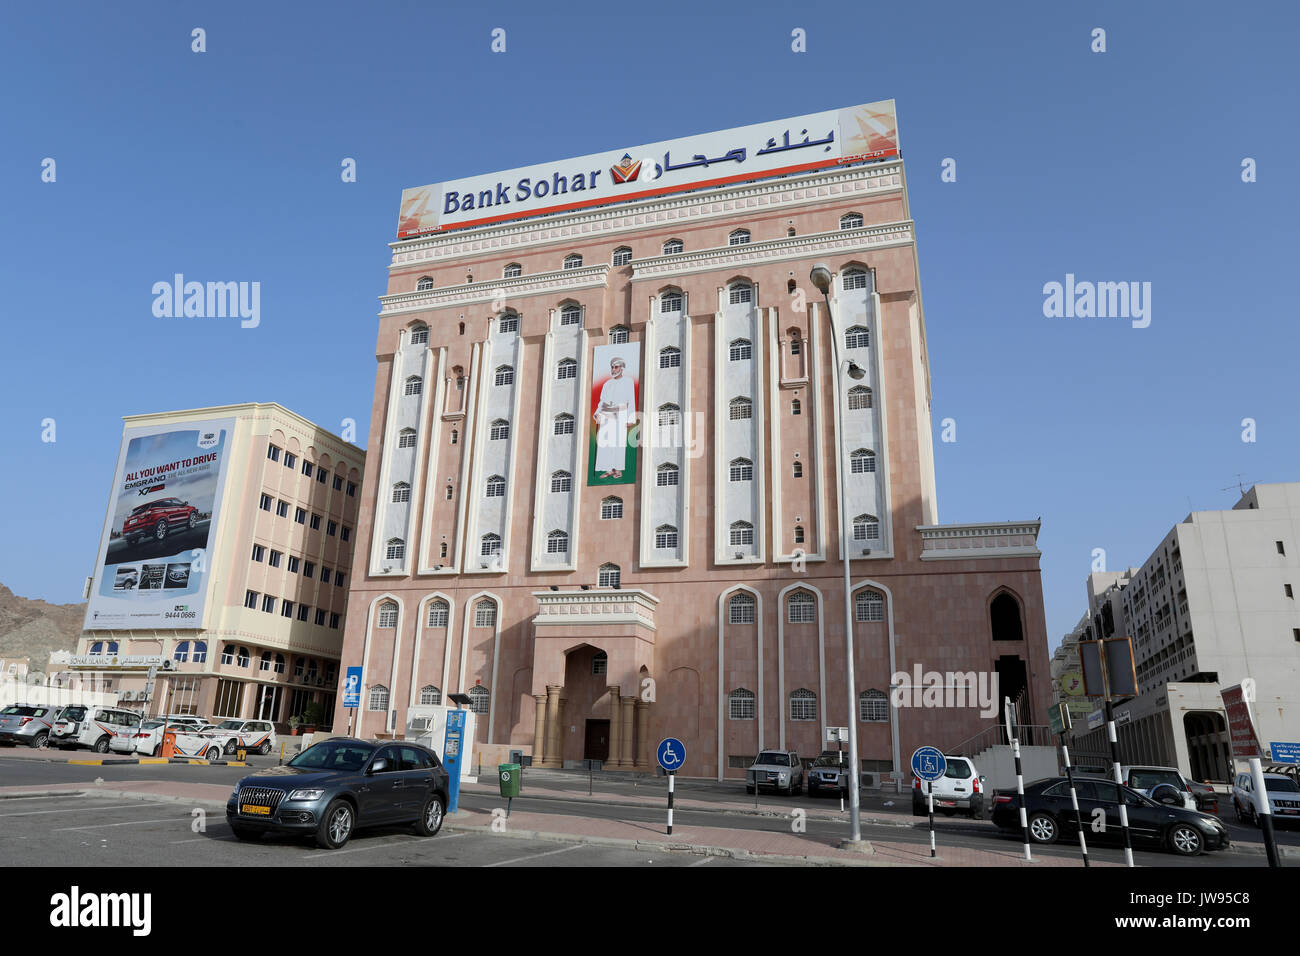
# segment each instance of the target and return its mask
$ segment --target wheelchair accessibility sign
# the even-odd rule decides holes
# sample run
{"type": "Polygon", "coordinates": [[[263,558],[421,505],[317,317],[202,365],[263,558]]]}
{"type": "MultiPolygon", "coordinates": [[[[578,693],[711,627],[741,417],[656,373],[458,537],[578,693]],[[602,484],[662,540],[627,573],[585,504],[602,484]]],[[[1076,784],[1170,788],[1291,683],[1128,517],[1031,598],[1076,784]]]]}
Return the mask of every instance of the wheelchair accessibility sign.
{"type": "Polygon", "coordinates": [[[685,758],[685,751],[684,744],[678,739],[670,737],[661,741],[657,749],[657,761],[666,773],[673,773],[677,771],[683,766],[685,758]]]}

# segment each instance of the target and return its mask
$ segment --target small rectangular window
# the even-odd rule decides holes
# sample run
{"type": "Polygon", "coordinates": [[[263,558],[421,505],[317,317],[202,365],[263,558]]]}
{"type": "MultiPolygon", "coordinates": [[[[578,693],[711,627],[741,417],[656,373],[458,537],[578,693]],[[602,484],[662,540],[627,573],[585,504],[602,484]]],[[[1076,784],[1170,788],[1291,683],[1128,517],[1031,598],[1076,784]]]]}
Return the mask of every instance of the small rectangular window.
{"type": "Polygon", "coordinates": [[[272,511],[274,499],[269,495],[263,493],[260,498],[260,502],[259,507],[263,510],[268,512],[272,511]]]}
{"type": "Polygon", "coordinates": [[[270,553],[269,563],[271,567],[280,567],[283,556],[282,552],[275,550],[271,550],[270,553]]]}
{"type": "Polygon", "coordinates": [[[255,609],[257,605],[257,601],[259,596],[257,592],[251,590],[247,590],[244,605],[246,608],[255,609]]]}
{"type": "Polygon", "coordinates": [[[1284,592],[1286,597],[1290,598],[1294,597],[1292,585],[1287,582],[1284,586],[1284,592]]]}
{"type": "Polygon", "coordinates": [[[325,626],[327,613],[324,609],[319,609],[316,611],[314,623],[319,626],[325,626]]]}
{"type": "Polygon", "coordinates": [[[267,457],[272,461],[278,462],[280,459],[280,448],[273,444],[269,444],[267,452],[267,457]]]}
{"type": "Polygon", "coordinates": [[[341,533],[340,536],[342,541],[346,542],[350,540],[351,529],[347,526],[343,526],[341,529],[341,533]]]}
{"type": "Polygon", "coordinates": [[[277,502],[276,511],[277,516],[282,517],[288,517],[288,503],[282,500],[277,502]]]}
{"type": "Polygon", "coordinates": [[[284,458],[284,465],[288,468],[293,468],[296,466],[297,460],[296,456],[291,453],[286,452],[284,458]]]}
{"type": "Polygon", "coordinates": [[[290,556],[288,560],[288,570],[292,573],[298,573],[300,565],[300,559],[295,556],[290,556]]]}
{"type": "Polygon", "coordinates": [[[305,523],[307,513],[304,508],[298,507],[295,512],[295,522],[301,524],[305,523]]]}
{"type": "Polygon", "coordinates": [[[1285,550],[1284,545],[1282,541],[1276,541],[1275,543],[1278,555],[1285,555],[1285,550]]]}
{"type": "Polygon", "coordinates": [[[267,613],[273,613],[275,606],[275,598],[270,595],[264,595],[262,601],[262,610],[267,613]]]}

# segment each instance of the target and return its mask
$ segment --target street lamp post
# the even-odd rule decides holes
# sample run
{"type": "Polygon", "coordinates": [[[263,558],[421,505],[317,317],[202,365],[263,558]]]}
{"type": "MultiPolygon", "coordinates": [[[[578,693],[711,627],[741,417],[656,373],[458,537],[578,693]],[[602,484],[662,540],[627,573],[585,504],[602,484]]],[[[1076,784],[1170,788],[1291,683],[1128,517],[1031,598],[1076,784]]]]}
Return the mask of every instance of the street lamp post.
{"type": "MultiPolygon", "coordinates": [[[[848,706],[850,779],[849,783],[851,832],[850,843],[857,844],[861,842],[860,802],[860,772],[856,713],[857,701],[855,678],[850,566],[850,528],[847,510],[847,497],[842,446],[837,448],[837,471],[838,477],[841,545],[843,550],[844,594],[844,610],[848,706]]],[[[826,263],[815,263],[810,275],[811,281],[823,293],[835,360],[837,393],[841,391],[842,374],[846,373],[856,381],[865,377],[865,370],[850,360],[841,364],[839,339],[834,326],[829,299],[831,272],[826,263]]],[[[835,403],[837,439],[844,435],[843,408],[844,395],[839,395],[835,403]]]]}

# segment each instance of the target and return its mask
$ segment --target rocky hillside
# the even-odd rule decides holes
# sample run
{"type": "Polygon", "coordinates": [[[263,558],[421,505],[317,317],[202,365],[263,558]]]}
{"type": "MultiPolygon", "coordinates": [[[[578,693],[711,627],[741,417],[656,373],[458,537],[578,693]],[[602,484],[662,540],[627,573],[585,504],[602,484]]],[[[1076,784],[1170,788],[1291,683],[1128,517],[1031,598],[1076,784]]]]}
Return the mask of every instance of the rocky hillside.
{"type": "Polygon", "coordinates": [[[50,653],[57,650],[75,651],[86,609],[85,603],[54,605],[41,600],[31,600],[16,595],[6,587],[0,584],[0,657],[29,657],[33,670],[44,670],[50,653]]]}

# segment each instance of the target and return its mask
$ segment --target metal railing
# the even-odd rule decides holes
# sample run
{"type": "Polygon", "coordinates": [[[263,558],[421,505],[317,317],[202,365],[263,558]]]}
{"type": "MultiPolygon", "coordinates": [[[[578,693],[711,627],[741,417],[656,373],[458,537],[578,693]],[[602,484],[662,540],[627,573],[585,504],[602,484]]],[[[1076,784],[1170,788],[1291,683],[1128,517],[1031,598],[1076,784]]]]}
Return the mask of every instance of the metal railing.
{"type": "MultiPolygon", "coordinates": [[[[954,747],[944,750],[949,754],[968,756],[973,756],[995,745],[1005,745],[1010,743],[1004,726],[1000,723],[991,725],[980,732],[964,740],[954,747]]],[[[1048,725],[1022,725],[1016,729],[1022,746],[1055,746],[1055,741],[1048,725]]]]}

